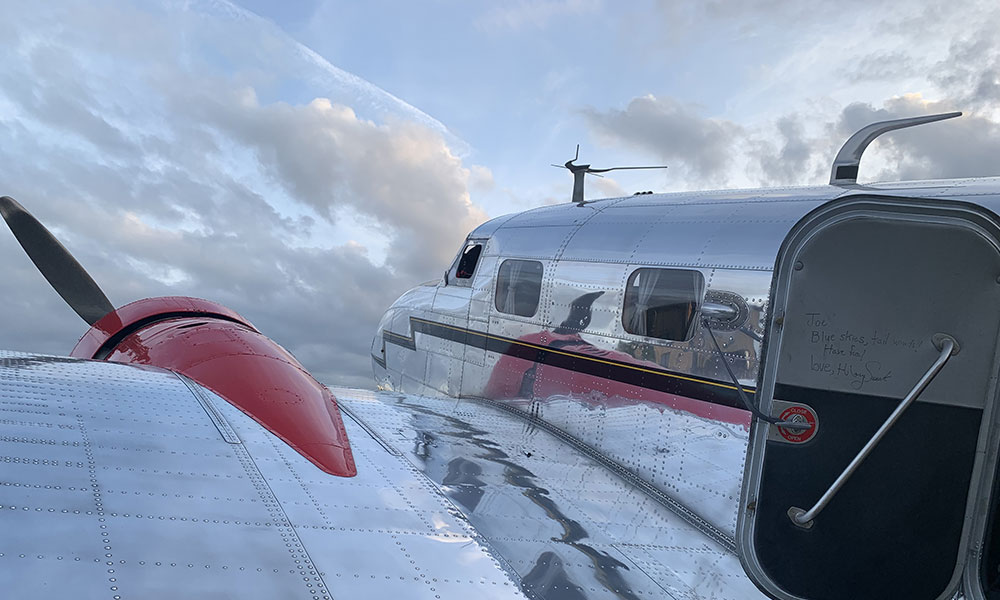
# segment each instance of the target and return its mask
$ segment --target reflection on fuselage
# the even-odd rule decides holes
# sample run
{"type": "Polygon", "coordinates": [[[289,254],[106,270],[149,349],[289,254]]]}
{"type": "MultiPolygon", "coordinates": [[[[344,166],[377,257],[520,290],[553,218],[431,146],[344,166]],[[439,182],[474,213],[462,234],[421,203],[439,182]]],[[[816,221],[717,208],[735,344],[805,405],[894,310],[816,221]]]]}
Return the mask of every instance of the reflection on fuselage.
{"type": "MultiPolygon", "coordinates": [[[[626,600],[639,600],[619,570],[629,571],[626,564],[583,542],[590,535],[580,522],[567,516],[560,505],[547,489],[538,485],[535,474],[499,448],[498,444],[489,438],[489,433],[473,426],[466,421],[407,401],[401,396],[396,402],[419,416],[414,418],[419,440],[432,440],[437,436],[451,439],[452,452],[463,449],[466,444],[476,449],[474,457],[501,467],[504,481],[509,485],[521,489],[524,497],[540,509],[539,513],[558,524],[563,533],[553,540],[581,553],[594,568],[596,580],[617,597],[626,600]],[[429,421],[426,430],[419,428],[425,416],[429,421]],[[438,420],[447,425],[441,428],[438,420]]],[[[554,600],[585,599],[587,595],[582,587],[572,581],[563,566],[563,558],[554,552],[543,552],[536,559],[533,566],[522,578],[522,586],[531,596],[554,600]]],[[[492,517],[488,512],[477,516],[476,508],[483,496],[486,485],[480,478],[484,469],[476,462],[464,456],[457,456],[448,461],[446,473],[439,481],[448,495],[470,510],[473,520],[488,520],[492,517]]],[[[430,474],[439,471],[430,464],[437,460],[426,443],[419,455],[427,466],[426,471],[430,474]]]]}
{"type": "Polygon", "coordinates": [[[747,415],[742,412],[721,412],[714,404],[726,407],[740,407],[728,381],[719,386],[709,382],[699,382],[682,374],[700,372],[725,372],[721,360],[728,360],[739,380],[752,378],[751,371],[756,369],[756,348],[754,338],[742,335],[742,348],[733,348],[735,336],[730,336],[724,355],[714,352],[693,352],[675,347],[619,339],[614,349],[601,348],[584,337],[582,333],[592,321],[592,304],[605,293],[600,291],[580,295],[571,302],[566,316],[557,328],[519,336],[513,345],[536,349],[534,356],[522,351],[502,353],[493,368],[481,395],[491,399],[523,399],[540,400],[559,395],[572,395],[598,404],[611,405],[640,401],[655,402],[703,416],[718,418],[724,413],[738,423],[747,423],[747,415]]]}

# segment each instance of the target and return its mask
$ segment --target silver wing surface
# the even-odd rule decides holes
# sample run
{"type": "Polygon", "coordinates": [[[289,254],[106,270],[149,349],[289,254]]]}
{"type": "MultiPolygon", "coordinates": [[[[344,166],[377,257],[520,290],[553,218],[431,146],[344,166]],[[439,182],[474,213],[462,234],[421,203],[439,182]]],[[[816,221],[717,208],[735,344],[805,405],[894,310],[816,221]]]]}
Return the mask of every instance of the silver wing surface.
{"type": "MultiPolygon", "coordinates": [[[[745,576],[733,547],[730,528],[719,529],[698,514],[716,502],[714,489],[724,485],[736,491],[726,499],[735,518],[745,441],[730,439],[734,431],[722,424],[695,417],[673,430],[644,431],[633,424],[649,417],[641,413],[649,408],[641,404],[599,409],[607,414],[589,420],[607,427],[604,451],[581,443],[570,433],[530,416],[527,412],[473,400],[332,388],[348,414],[386,447],[406,458],[461,509],[466,518],[514,571],[525,594],[538,598],[620,598],[731,599],[764,597],[745,576]],[[634,476],[639,470],[612,459],[619,453],[636,449],[663,454],[676,451],[695,473],[683,478],[701,488],[700,493],[665,494],[634,476]],[[681,504],[675,497],[704,499],[696,506],[681,504]]],[[[546,410],[558,409],[559,401],[552,401],[546,410]]]]}
{"type": "Polygon", "coordinates": [[[0,352],[0,587],[9,597],[71,596],[119,599],[168,597],[311,598],[737,598],[761,596],[745,576],[726,538],[636,485],[592,453],[512,412],[472,401],[336,389],[359,469],[356,478],[328,476],[235,407],[201,386],[170,371],[112,363],[0,352]]]}

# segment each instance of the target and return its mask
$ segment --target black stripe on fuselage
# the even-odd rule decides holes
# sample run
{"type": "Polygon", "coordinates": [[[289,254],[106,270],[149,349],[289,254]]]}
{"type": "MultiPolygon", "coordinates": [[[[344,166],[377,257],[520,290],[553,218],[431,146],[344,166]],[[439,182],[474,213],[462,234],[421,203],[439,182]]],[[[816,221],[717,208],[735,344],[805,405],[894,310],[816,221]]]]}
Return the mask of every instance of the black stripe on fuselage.
{"type": "MultiPolygon", "coordinates": [[[[404,336],[387,330],[383,330],[383,340],[386,342],[401,346],[410,350],[416,350],[415,339],[411,336],[404,336]]],[[[411,331],[416,331],[412,328],[414,327],[413,319],[411,316],[411,331]]]]}
{"type": "MultiPolygon", "coordinates": [[[[489,351],[639,387],[696,399],[717,404],[743,408],[735,386],[679,373],[651,368],[647,365],[633,364],[604,357],[593,356],[571,350],[522,341],[475,330],[441,323],[410,316],[411,336],[406,336],[383,329],[383,341],[412,350],[416,349],[415,339],[416,333],[420,333],[489,351]]],[[[755,389],[744,387],[745,391],[752,394],[755,389]]]]}

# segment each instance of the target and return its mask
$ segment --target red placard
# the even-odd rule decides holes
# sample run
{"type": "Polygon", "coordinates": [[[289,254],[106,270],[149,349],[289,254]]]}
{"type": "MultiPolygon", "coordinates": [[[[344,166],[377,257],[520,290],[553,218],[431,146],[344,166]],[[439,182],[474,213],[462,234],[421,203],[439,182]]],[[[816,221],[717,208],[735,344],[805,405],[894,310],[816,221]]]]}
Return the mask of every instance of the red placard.
{"type": "Polygon", "coordinates": [[[779,427],[778,431],[783,438],[788,441],[794,443],[803,443],[809,441],[815,434],[817,430],[816,423],[816,416],[811,409],[804,406],[793,406],[784,410],[779,417],[779,421],[788,421],[808,423],[811,427],[807,429],[790,429],[779,427]]]}

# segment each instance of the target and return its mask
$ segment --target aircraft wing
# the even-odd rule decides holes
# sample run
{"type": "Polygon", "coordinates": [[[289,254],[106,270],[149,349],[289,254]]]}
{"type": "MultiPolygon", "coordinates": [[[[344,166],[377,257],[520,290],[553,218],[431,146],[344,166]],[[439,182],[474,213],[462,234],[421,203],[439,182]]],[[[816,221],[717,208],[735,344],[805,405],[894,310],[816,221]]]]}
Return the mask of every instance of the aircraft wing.
{"type": "Polygon", "coordinates": [[[336,477],[324,472],[246,414],[206,388],[172,371],[153,367],[15,353],[0,353],[0,528],[0,588],[11,597],[157,598],[162,597],[316,598],[747,598],[761,596],[744,575],[735,552],[592,456],[517,415],[478,402],[336,388],[357,467],[357,477],[336,477]]]}

